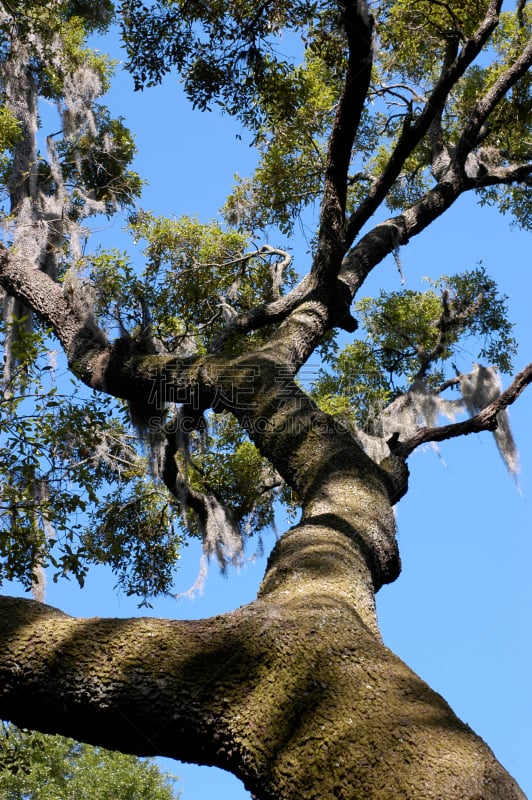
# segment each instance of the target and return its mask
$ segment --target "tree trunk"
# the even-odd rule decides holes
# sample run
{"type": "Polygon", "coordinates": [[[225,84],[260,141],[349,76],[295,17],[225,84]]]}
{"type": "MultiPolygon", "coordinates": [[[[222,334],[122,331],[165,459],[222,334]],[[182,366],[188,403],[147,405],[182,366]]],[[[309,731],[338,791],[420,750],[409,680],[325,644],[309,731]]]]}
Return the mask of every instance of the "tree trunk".
{"type": "Polygon", "coordinates": [[[0,715],[22,726],[64,734],[91,743],[143,755],[162,755],[226,769],[236,774],[259,800],[394,800],[401,797],[411,800],[514,800],[525,797],[482,740],[457,718],[447,704],[381,643],[376,621],[372,577],[358,539],[347,533],[346,523],[320,508],[281,538],[273,551],[257,601],[230,613],[197,622],[148,619],[75,619],[33,601],[0,597],[0,715]]]}

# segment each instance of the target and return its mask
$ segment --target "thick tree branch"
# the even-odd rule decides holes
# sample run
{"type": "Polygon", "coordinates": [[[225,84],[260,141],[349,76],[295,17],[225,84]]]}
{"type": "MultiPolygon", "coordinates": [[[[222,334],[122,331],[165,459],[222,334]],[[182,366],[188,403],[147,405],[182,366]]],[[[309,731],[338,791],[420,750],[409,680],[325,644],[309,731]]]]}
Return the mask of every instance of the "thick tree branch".
{"type": "Polygon", "coordinates": [[[524,800],[524,796],[482,741],[454,715],[448,705],[383,645],[370,622],[375,619],[372,586],[355,544],[338,528],[335,518],[322,515],[298,526],[283,536],[269,560],[267,574],[258,600],[229,614],[198,621],[143,619],[75,619],[34,601],[0,597],[0,716],[24,727],[71,736],[79,740],[141,755],[160,755],[228,769],[260,800],[291,800],[304,797],[341,798],[405,795],[413,800],[442,797],[458,800],[524,800]]]}
{"type": "Polygon", "coordinates": [[[469,186],[464,178],[454,174],[448,174],[444,180],[428,192],[417,202],[400,214],[377,225],[363,237],[350,251],[344,259],[339,276],[352,298],[365,280],[370,271],[388,255],[396,251],[402,245],[406,244],[413,236],[418,234],[444,213],[469,186]]]}
{"type": "Polygon", "coordinates": [[[482,50],[497,25],[502,2],[491,1],[482,22],[474,34],[464,45],[457,56],[450,65],[444,65],[441,75],[429,97],[422,112],[414,122],[407,117],[398,141],[381,176],[370,189],[366,197],[348,221],[346,231],[346,242],[348,246],[352,244],[362,227],[378,208],[399,176],[406,159],[426,134],[432,122],[439,114],[452,88],[482,50]]]}
{"type": "Polygon", "coordinates": [[[425,443],[442,441],[464,435],[488,430],[493,431],[497,426],[497,415],[515,401],[523,391],[532,381],[532,364],[530,364],[517,375],[509,386],[496,400],[466,421],[433,428],[422,428],[413,436],[404,442],[392,440],[388,443],[394,455],[404,458],[408,457],[416,448],[425,443]]]}
{"type": "Polygon", "coordinates": [[[326,292],[310,274],[306,274],[300,282],[286,295],[269,303],[258,306],[237,316],[216,339],[209,348],[209,353],[218,354],[222,352],[225,344],[232,336],[275,325],[280,326],[272,333],[270,344],[279,343],[287,353],[288,349],[293,350],[289,360],[294,374],[312,353],[325,333],[332,327],[338,327],[349,332],[356,331],[357,323],[350,313],[351,296],[342,281],[332,280],[326,292]]]}
{"type": "MultiPolygon", "coordinates": [[[[272,553],[258,601],[231,613],[205,620],[187,621],[148,619],[75,619],[41,603],[0,596],[0,715],[22,726],[70,736],[83,741],[141,755],[163,755],[232,770],[247,783],[264,789],[264,779],[273,759],[282,758],[289,739],[299,736],[298,708],[302,702],[312,711],[316,698],[308,694],[309,679],[316,681],[317,661],[309,666],[307,628],[313,629],[328,606],[341,605],[349,623],[346,628],[349,641],[354,627],[359,645],[362,640],[384,654],[376,621],[373,584],[357,542],[345,534],[340,520],[315,517],[289,531],[272,553]],[[288,699],[279,715],[277,685],[288,699]]],[[[318,650],[328,648],[323,637],[316,637],[318,650]]],[[[342,701],[337,712],[345,713],[342,701]]]]}
{"type": "Polygon", "coordinates": [[[365,0],[355,0],[351,2],[339,2],[343,25],[346,33],[348,46],[348,62],[343,91],[338,103],[328,146],[320,220],[320,232],[317,257],[314,261],[313,272],[319,280],[323,271],[329,276],[337,270],[345,251],[343,240],[345,212],[349,169],[353,144],[358,128],[371,80],[373,36],[373,22],[365,0]]]}
{"type": "MultiPolygon", "coordinates": [[[[81,620],[72,618],[50,607],[25,600],[3,597],[0,601],[0,637],[3,657],[0,666],[0,710],[3,718],[48,732],[59,732],[77,739],[141,755],[161,754],[202,762],[201,740],[212,731],[228,746],[230,736],[224,724],[223,686],[231,674],[249,678],[262,662],[265,655],[249,649],[253,644],[253,636],[246,645],[246,624],[244,619],[227,617],[193,622],[138,619],[81,620]]],[[[203,764],[216,763],[215,759],[203,758],[203,764]]],[[[227,756],[217,762],[227,768],[227,756]]]]}
{"type": "Polygon", "coordinates": [[[80,379],[94,388],[101,388],[101,372],[98,362],[109,354],[109,344],[103,331],[98,327],[90,309],[75,306],[75,299],[68,299],[64,289],[49,276],[0,243],[0,285],[11,295],[21,301],[51,327],[63,347],[69,363],[80,379]]]}
{"type": "Polygon", "coordinates": [[[478,176],[469,178],[469,186],[473,189],[499,185],[507,185],[519,183],[528,186],[532,185],[532,162],[521,164],[512,164],[504,166],[499,166],[495,164],[488,164],[484,160],[480,160],[478,176]]]}
{"type": "Polygon", "coordinates": [[[213,343],[210,348],[211,352],[216,353],[221,351],[225,342],[234,334],[244,334],[271,325],[281,322],[287,318],[293,310],[307,298],[311,290],[311,283],[309,275],[305,275],[303,279],[289,292],[285,295],[268,303],[262,304],[240,314],[228,324],[226,330],[213,343]]]}
{"type": "Polygon", "coordinates": [[[400,246],[405,244],[414,236],[420,233],[447,210],[465,191],[494,185],[520,183],[529,185],[532,179],[532,164],[501,166],[487,165],[484,173],[476,177],[468,177],[461,171],[450,170],[446,172],[445,178],[413,205],[402,213],[383,222],[376,226],[353,247],[344,259],[338,279],[347,287],[348,295],[352,298],[368,276],[369,272],[388,255],[397,251],[400,246]]]}
{"type": "MultiPolygon", "coordinates": [[[[224,408],[237,418],[263,456],[273,465],[288,485],[296,491],[301,500],[305,517],[331,512],[343,524],[346,533],[359,539],[376,588],[397,578],[399,566],[394,522],[386,512],[391,498],[395,503],[407,490],[407,475],[399,485],[367,456],[348,430],[319,408],[295,382],[289,370],[283,368],[278,349],[274,347],[238,359],[242,387],[246,387],[243,402],[226,403],[224,408]],[[381,520],[378,524],[365,525],[368,508],[372,518],[381,520]],[[251,380],[245,380],[245,370],[251,380]]],[[[221,388],[230,377],[220,366],[218,384],[221,388]]]]}

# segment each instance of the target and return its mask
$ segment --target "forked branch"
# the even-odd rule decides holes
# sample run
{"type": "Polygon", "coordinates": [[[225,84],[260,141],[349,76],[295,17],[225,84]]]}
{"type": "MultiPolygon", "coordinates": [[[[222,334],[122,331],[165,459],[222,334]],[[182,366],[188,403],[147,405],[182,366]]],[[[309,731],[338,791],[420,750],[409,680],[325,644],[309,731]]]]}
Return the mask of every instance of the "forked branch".
{"type": "Polygon", "coordinates": [[[0,244],[0,285],[11,295],[22,302],[50,326],[61,343],[70,364],[75,365],[78,376],[89,385],[95,386],[89,365],[97,358],[108,351],[108,343],[105,334],[98,326],[90,308],[83,308],[69,298],[64,288],[44,272],[33,267],[22,257],[0,244]]]}
{"type": "Polygon", "coordinates": [[[381,175],[370,190],[367,196],[353,214],[347,225],[346,238],[348,246],[352,243],[362,227],[382,203],[392,186],[399,176],[406,160],[428,131],[431,124],[438,116],[453,88],[482,50],[498,23],[498,17],[502,3],[493,1],[489,4],[485,17],[475,32],[462,48],[450,64],[444,64],[439,79],[436,83],[421,113],[414,122],[408,117],[394,149],[381,175]]]}

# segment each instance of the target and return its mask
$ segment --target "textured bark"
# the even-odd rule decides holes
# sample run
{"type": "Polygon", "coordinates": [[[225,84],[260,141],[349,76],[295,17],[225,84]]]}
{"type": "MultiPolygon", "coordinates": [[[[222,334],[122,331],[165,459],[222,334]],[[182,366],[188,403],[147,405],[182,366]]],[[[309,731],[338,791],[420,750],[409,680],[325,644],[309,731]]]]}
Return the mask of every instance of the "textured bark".
{"type": "Polygon", "coordinates": [[[75,619],[33,601],[0,597],[0,715],[20,725],[71,736],[81,740],[142,755],[163,755],[231,770],[259,800],[389,800],[393,798],[464,800],[514,800],[525,797],[485,744],[455,716],[447,704],[381,643],[376,626],[371,577],[355,541],[332,526],[312,517],[283,536],[272,554],[258,600],[233,612],[201,621],[175,621],[152,619],[75,619]]]}
{"type": "Polygon", "coordinates": [[[312,345],[312,318],[326,324],[322,305],[302,305],[259,352],[238,357],[204,356],[188,364],[178,360],[129,352],[123,341],[106,350],[101,385],[116,394],[161,392],[198,391],[207,404],[233,411],[263,453],[301,497],[304,513],[302,522],[282,537],[274,550],[257,601],[231,613],[203,621],[131,620],[77,620],[34,602],[0,597],[0,715],[22,726],[69,735],[88,742],[143,755],[158,754],[229,769],[261,800],[388,800],[392,798],[466,800],[516,800],[524,796],[486,746],[439,697],[381,643],[375,613],[374,590],[398,576],[399,564],[391,505],[406,489],[406,472],[395,479],[367,457],[348,432],[319,410],[291,378],[302,355],[312,345]]]}
{"type": "MultiPolygon", "coordinates": [[[[376,619],[374,593],[383,583],[395,580],[400,570],[392,507],[407,489],[406,456],[420,443],[493,427],[497,412],[513,401],[532,376],[529,367],[497,402],[466,423],[422,432],[407,442],[390,441],[391,457],[377,466],[348,432],[319,410],[293,379],[332,327],[356,328],[348,306],[373,268],[444,213],[463,192],[483,186],[530,181],[531,164],[492,166],[483,176],[466,176],[465,161],[479,142],[484,123],[532,62],[530,45],[476,105],[454,155],[432,189],[397,216],[380,223],[356,240],[364,226],[381,206],[409,157],[437,121],[457,82],[485,46],[498,23],[501,0],[487,3],[485,16],[469,39],[449,44],[440,73],[418,114],[408,114],[389,160],[349,219],[345,220],[351,158],[371,77],[372,23],[364,1],[338,3],[345,34],[349,59],[328,147],[316,255],[310,272],[286,296],[270,298],[235,318],[206,354],[186,359],[147,354],[140,343],[125,336],[111,344],[88,309],[80,308],[36,258],[0,244],[0,286],[53,328],[76,375],[93,388],[141,404],[147,414],[167,402],[233,412],[262,453],[302,501],[303,521],[283,536],[274,549],[256,602],[228,614],[200,621],[74,619],[54,609],[26,600],[0,597],[0,716],[22,725],[141,755],[163,755],[231,770],[261,800],[516,800],[524,796],[482,741],[454,715],[448,705],[382,644],[376,619]],[[270,339],[253,353],[226,346],[233,336],[261,328],[270,339]]],[[[36,194],[36,123],[26,124],[10,187],[13,210],[36,194]]],[[[161,476],[174,491],[179,466],[168,463],[161,476]]],[[[37,112],[37,101],[28,94],[18,116],[37,112]]],[[[45,218],[42,214],[26,232],[29,241],[45,218]]]]}

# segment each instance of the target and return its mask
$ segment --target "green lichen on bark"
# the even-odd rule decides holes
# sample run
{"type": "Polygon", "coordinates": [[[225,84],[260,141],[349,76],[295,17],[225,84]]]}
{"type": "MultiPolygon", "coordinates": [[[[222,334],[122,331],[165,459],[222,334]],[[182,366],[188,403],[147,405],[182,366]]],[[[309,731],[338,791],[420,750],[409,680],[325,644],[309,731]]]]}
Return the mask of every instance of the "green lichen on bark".
{"type": "Polygon", "coordinates": [[[371,579],[364,559],[352,539],[330,527],[305,522],[285,535],[272,555],[258,600],[233,612],[205,620],[183,621],[149,619],[76,620],[41,604],[8,598],[0,598],[0,645],[5,655],[0,666],[0,712],[20,724],[51,730],[142,755],[160,754],[232,770],[260,800],[346,800],[395,798],[433,800],[523,800],[523,796],[483,742],[455,716],[446,703],[381,643],[375,623],[371,579]]]}

